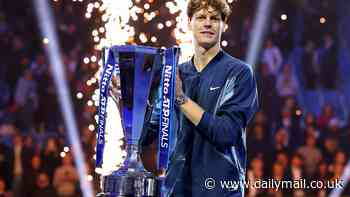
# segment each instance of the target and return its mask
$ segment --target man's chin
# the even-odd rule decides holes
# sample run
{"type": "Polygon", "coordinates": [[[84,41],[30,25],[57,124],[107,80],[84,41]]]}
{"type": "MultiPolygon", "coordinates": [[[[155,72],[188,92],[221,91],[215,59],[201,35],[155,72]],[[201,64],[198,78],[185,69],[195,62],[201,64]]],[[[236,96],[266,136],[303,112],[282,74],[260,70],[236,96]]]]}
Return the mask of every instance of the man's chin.
{"type": "Polygon", "coordinates": [[[216,43],[212,43],[202,42],[203,43],[199,43],[199,46],[207,50],[208,50],[215,46],[216,43]]]}

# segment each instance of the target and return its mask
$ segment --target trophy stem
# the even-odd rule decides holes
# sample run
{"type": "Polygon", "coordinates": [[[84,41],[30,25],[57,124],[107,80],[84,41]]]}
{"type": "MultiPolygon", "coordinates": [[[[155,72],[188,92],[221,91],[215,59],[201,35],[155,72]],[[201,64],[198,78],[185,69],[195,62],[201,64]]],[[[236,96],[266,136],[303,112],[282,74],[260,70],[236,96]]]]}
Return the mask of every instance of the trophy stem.
{"type": "Polygon", "coordinates": [[[139,152],[139,148],[137,144],[131,144],[131,143],[126,145],[127,151],[126,150],[127,154],[126,159],[123,164],[122,168],[127,170],[128,171],[138,172],[145,171],[144,167],[140,159],[139,152]]]}
{"type": "Polygon", "coordinates": [[[138,145],[134,144],[127,144],[127,157],[122,167],[118,170],[112,173],[111,175],[102,177],[102,193],[97,196],[106,197],[156,197],[157,193],[157,182],[155,176],[151,173],[146,171],[140,159],[138,149],[138,145]]]}

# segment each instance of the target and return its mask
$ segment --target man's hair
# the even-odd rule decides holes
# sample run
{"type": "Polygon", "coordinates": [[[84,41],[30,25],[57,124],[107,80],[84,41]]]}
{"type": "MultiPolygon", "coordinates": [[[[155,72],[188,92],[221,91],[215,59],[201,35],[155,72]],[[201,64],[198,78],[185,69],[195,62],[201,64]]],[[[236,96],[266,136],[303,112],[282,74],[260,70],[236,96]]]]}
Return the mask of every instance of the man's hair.
{"type": "Polygon", "coordinates": [[[194,13],[202,9],[208,9],[209,7],[210,6],[221,13],[221,16],[224,22],[227,22],[228,19],[230,14],[231,14],[231,9],[229,5],[226,0],[189,0],[187,6],[187,14],[190,19],[191,19],[194,13]]]}

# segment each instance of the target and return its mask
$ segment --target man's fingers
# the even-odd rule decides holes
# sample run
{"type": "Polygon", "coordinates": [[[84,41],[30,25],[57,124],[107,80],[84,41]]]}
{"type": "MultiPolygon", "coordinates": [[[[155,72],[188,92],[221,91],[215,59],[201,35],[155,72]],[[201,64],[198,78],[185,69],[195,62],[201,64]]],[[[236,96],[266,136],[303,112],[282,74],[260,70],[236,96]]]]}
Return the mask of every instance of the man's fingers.
{"type": "Polygon", "coordinates": [[[181,82],[180,72],[178,67],[177,66],[176,73],[176,77],[177,81],[180,80],[181,82]]]}

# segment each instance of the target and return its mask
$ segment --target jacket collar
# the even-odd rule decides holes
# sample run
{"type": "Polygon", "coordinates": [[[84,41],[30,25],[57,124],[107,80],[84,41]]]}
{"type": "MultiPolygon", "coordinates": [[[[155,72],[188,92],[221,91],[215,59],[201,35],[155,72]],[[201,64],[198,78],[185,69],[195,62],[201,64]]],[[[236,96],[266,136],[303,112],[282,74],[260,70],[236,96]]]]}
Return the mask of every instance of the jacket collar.
{"type": "Polygon", "coordinates": [[[194,72],[199,73],[203,73],[207,71],[205,70],[210,70],[210,68],[214,66],[216,63],[220,61],[224,54],[224,52],[221,48],[218,53],[211,59],[201,72],[198,72],[194,64],[194,56],[192,56],[190,63],[192,69],[190,69],[194,72]]]}

